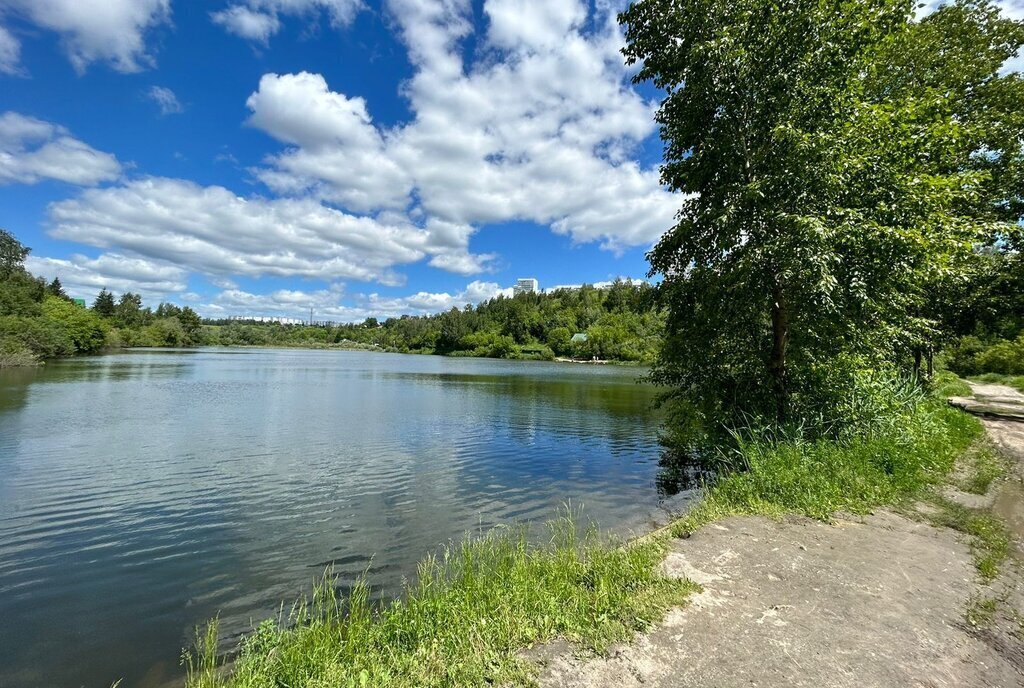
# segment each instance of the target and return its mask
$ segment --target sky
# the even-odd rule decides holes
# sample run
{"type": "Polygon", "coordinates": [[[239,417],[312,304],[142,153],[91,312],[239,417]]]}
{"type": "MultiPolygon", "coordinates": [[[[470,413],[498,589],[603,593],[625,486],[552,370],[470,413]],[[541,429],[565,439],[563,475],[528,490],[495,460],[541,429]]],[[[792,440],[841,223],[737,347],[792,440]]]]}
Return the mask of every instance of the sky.
{"type": "Polygon", "coordinates": [[[619,51],[624,41],[614,18],[622,4],[607,0],[209,0],[0,0],[0,224],[33,250],[26,264],[32,273],[61,280],[69,294],[91,301],[100,289],[140,292],[149,306],[164,300],[191,306],[205,316],[278,315],[347,321],[406,313],[431,313],[506,293],[518,277],[536,277],[542,286],[646,277],[645,252],[672,223],[680,199],[659,184],[661,147],[653,117],[659,94],[647,86],[634,87],[619,51]]]}
{"type": "MultiPolygon", "coordinates": [[[[0,0],[0,225],[33,249],[27,268],[49,279],[59,277],[69,294],[91,301],[100,289],[140,292],[149,306],[169,300],[211,317],[236,315],[304,317],[340,321],[434,312],[504,294],[519,277],[536,277],[542,287],[646,276],[645,253],[671,225],[681,200],[658,182],[662,147],[653,118],[660,94],[648,85],[635,86],[619,52],[624,40],[614,18],[624,0],[0,0]]],[[[1001,4],[1014,18],[1024,18],[1024,0],[1004,0],[1001,4]]]]}

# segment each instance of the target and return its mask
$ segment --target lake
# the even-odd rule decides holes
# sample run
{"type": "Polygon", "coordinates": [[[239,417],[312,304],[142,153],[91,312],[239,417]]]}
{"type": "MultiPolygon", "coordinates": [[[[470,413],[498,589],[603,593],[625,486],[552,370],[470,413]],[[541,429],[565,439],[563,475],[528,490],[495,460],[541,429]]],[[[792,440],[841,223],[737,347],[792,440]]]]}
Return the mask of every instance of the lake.
{"type": "Polygon", "coordinates": [[[569,501],[606,529],[624,534],[649,528],[686,500],[659,478],[655,390],[636,383],[638,368],[456,358],[342,351],[201,349],[185,351],[144,350],[53,362],[39,369],[0,370],[0,687],[105,688],[121,677],[123,688],[149,688],[181,682],[179,655],[197,625],[219,613],[223,635],[236,636],[300,595],[331,563],[343,588],[366,571],[377,595],[393,595],[424,554],[471,529],[515,521],[548,519],[569,501]]]}

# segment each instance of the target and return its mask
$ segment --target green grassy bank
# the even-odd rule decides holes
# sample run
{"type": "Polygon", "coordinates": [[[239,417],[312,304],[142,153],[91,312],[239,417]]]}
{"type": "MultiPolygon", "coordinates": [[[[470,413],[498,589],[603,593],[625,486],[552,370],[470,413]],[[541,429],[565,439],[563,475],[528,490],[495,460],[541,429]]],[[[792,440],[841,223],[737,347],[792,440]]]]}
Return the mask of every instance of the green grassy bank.
{"type": "MultiPolygon", "coordinates": [[[[216,624],[199,637],[196,649],[186,655],[189,688],[243,688],[355,686],[475,686],[489,683],[530,684],[531,671],[517,653],[535,643],[561,636],[598,651],[659,619],[667,608],[682,603],[696,585],[664,578],[658,567],[667,546],[665,537],[646,538],[626,548],[593,533],[580,537],[570,518],[554,521],[540,544],[523,529],[499,529],[452,546],[421,564],[418,576],[397,600],[381,608],[371,604],[363,584],[348,599],[340,599],[326,577],[309,601],[296,605],[290,614],[263,623],[243,640],[238,654],[228,666],[217,655],[216,624]]],[[[707,490],[702,501],[672,529],[676,536],[728,515],[796,513],[827,520],[837,511],[858,513],[933,493],[928,488],[945,481],[958,457],[977,444],[983,432],[979,422],[936,399],[921,399],[871,431],[846,441],[803,441],[741,436],[736,447],[747,469],[721,478],[707,490]]],[[[998,568],[999,528],[980,517],[949,507],[937,519],[970,534],[990,573],[998,568]]]]}
{"type": "Polygon", "coordinates": [[[190,688],[236,688],[372,686],[466,686],[529,682],[530,671],[516,653],[531,644],[561,636],[599,650],[657,620],[668,607],[681,603],[695,587],[691,582],[666,579],[656,569],[664,554],[663,541],[624,548],[602,540],[593,532],[580,538],[571,518],[562,518],[550,524],[545,545],[531,545],[524,529],[500,529],[447,548],[440,557],[423,560],[417,578],[397,601],[376,610],[367,599],[368,588],[361,584],[348,599],[339,599],[327,579],[317,587],[311,601],[297,605],[287,618],[265,622],[243,641],[239,655],[228,671],[217,663],[215,624],[199,637],[196,651],[186,655],[190,688]]]}
{"type": "Polygon", "coordinates": [[[787,440],[773,441],[748,435],[738,437],[739,451],[748,470],[730,475],[720,480],[691,512],[674,526],[676,534],[686,532],[728,515],[741,514],[781,515],[785,513],[795,513],[826,520],[836,512],[865,513],[876,507],[895,503],[942,481],[952,468],[956,460],[984,431],[976,419],[931,398],[911,407],[901,417],[890,420],[882,430],[845,441],[822,440],[814,441],[787,440]]]}

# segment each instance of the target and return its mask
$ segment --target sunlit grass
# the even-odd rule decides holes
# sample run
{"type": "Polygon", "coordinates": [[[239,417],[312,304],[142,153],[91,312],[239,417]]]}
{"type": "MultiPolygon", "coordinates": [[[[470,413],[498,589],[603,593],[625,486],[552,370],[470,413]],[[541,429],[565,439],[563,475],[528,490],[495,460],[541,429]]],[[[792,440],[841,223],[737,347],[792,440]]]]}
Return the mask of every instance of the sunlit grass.
{"type": "Polygon", "coordinates": [[[982,432],[982,425],[975,419],[936,401],[924,401],[880,432],[844,441],[832,440],[769,439],[738,435],[738,449],[748,470],[724,476],[709,488],[701,503],[675,525],[672,531],[678,535],[692,531],[707,523],[728,515],[755,514],[775,516],[790,512],[828,521],[836,512],[865,513],[878,506],[895,503],[940,481],[949,473],[956,459],[982,432]]]}
{"type": "Polygon", "coordinates": [[[534,546],[525,529],[498,529],[447,547],[440,556],[424,559],[415,580],[396,601],[379,608],[370,603],[368,585],[360,582],[346,599],[339,596],[327,575],[315,589],[311,599],[296,605],[287,619],[265,621],[243,641],[238,657],[229,667],[217,663],[215,625],[198,636],[197,649],[186,655],[189,688],[238,688],[370,686],[468,686],[530,683],[533,670],[516,653],[532,644],[560,636],[598,651],[660,619],[666,609],[679,604],[697,587],[691,582],[666,578],[660,570],[665,544],[658,539],[623,548],[599,538],[593,529],[581,537],[573,520],[567,517],[549,524],[547,542],[534,546]]]}

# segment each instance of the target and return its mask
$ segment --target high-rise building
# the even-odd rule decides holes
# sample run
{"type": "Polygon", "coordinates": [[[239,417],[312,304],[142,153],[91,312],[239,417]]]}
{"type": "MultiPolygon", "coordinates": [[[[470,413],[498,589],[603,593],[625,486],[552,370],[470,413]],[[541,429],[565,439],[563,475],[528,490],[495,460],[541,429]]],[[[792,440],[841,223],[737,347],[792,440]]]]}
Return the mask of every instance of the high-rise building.
{"type": "Polygon", "coordinates": [[[526,293],[539,293],[539,284],[537,279],[533,278],[519,278],[513,288],[513,294],[516,295],[526,293]]]}

